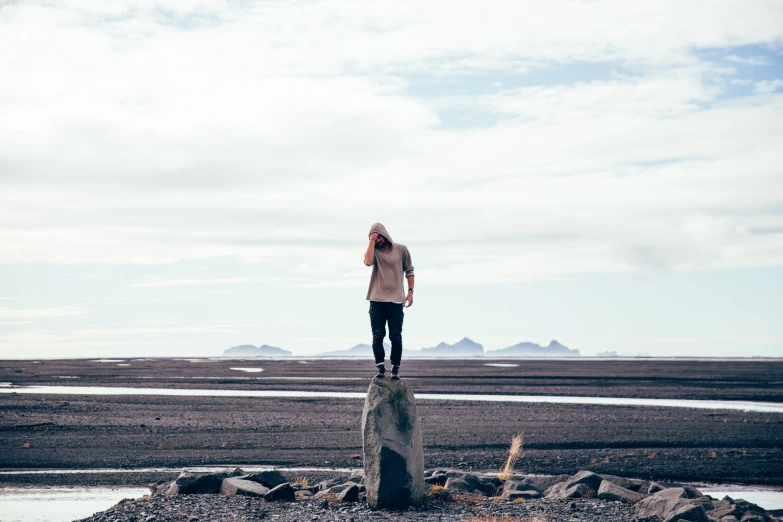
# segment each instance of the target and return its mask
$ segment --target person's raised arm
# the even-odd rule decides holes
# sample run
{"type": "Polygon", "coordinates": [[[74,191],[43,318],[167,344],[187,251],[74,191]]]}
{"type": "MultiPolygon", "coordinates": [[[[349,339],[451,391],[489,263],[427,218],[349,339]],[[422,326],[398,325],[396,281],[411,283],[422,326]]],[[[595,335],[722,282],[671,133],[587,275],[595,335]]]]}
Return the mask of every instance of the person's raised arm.
{"type": "Polygon", "coordinates": [[[374,259],[375,241],[378,234],[374,232],[370,234],[368,247],[364,255],[364,264],[367,266],[372,266],[374,259]]]}

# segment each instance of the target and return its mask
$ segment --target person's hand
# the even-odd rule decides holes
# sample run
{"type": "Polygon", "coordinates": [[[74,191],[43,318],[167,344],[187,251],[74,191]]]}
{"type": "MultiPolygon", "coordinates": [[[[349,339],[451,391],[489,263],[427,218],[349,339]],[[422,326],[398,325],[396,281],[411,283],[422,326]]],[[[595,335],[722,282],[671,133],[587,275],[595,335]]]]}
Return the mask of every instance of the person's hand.
{"type": "Polygon", "coordinates": [[[412,306],[413,302],[413,295],[410,291],[407,295],[407,296],[404,303],[404,307],[408,307],[412,306]]]}
{"type": "Polygon", "coordinates": [[[376,232],[374,232],[370,234],[369,239],[373,241],[375,241],[377,239],[378,233],[376,232]]]}

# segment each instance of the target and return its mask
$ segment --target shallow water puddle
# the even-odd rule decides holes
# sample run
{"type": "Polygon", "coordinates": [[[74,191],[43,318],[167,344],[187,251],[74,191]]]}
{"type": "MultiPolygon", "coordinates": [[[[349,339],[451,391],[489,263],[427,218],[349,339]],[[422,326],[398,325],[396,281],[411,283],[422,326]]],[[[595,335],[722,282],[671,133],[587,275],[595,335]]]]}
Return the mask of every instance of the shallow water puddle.
{"type": "Polygon", "coordinates": [[[149,488],[104,488],[82,488],[49,487],[45,488],[0,488],[0,519],[4,522],[65,522],[88,517],[97,512],[105,510],[126,498],[136,499],[149,494],[149,488]]]}
{"type": "Polygon", "coordinates": [[[741,499],[755,504],[767,510],[783,510],[783,490],[772,486],[753,486],[722,484],[716,485],[704,485],[694,484],[701,492],[714,498],[722,499],[726,495],[735,500],[741,499]]]}
{"type": "Polygon", "coordinates": [[[231,368],[228,368],[231,370],[247,372],[252,373],[256,373],[261,372],[264,370],[261,368],[250,368],[235,367],[231,368]]]}
{"type": "MultiPolygon", "coordinates": [[[[783,413],[783,403],[739,401],[656,399],[600,397],[563,396],[491,395],[467,394],[448,394],[419,393],[415,396],[420,400],[443,400],[487,402],[543,403],[618,406],[635,406],[668,407],[720,410],[734,410],[773,413],[783,413]]],[[[142,388],[61,386],[0,386],[0,393],[67,395],[97,395],[182,396],[239,397],[294,398],[331,398],[364,399],[367,393],[362,392],[341,392],[278,390],[251,390],[142,388]]]]}
{"type": "Polygon", "coordinates": [[[483,365],[487,366],[496,367],[516,367],[520,366],[518,364],[506,363],[486,363],[483,365]]]}

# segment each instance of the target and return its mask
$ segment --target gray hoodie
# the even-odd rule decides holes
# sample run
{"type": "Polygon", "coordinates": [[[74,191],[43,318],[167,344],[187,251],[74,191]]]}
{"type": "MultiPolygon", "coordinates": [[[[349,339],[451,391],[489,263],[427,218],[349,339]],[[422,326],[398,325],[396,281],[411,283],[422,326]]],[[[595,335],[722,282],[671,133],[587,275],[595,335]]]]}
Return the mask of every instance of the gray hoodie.
{"type": "Polygon", "coordinates": [[[386,229],[381,223],[377,222],[372,225],[368,236],[374,232],[385,237],[391,245],[391,251],[385,252],[374,249],[373,267],[366,300],[373,301],[401,303],[405,300],[404,278],[414,275],[414,269],[408,248],[404,245],[393,241],[386,229]]]}

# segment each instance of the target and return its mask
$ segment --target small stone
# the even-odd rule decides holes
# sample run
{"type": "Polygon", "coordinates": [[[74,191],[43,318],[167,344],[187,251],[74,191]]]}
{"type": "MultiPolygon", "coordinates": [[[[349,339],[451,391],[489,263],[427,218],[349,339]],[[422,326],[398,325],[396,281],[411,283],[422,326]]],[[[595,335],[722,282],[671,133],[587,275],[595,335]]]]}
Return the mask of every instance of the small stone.
{"type": "Polygon", "coordinates": [[[359,486],[354,484],[344,490],[340,493],[338,497],[340,502],[353,502],[358,501],[360,492],[359,486]]]}
{"type": "Polygon", "coordinates": [[[269,492],[264,495],[264,500],[269,501],[274,501],[281,500],[292,501],[296,499],[295,492],[289,483],[286,482],[275,487],[269,490],[269,492]]]}

